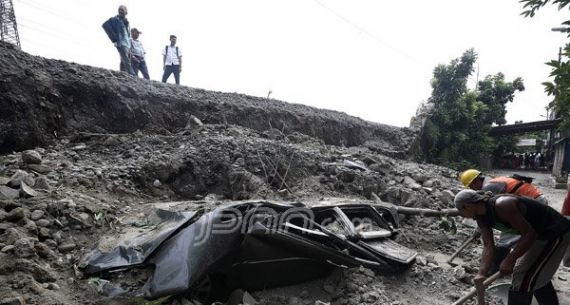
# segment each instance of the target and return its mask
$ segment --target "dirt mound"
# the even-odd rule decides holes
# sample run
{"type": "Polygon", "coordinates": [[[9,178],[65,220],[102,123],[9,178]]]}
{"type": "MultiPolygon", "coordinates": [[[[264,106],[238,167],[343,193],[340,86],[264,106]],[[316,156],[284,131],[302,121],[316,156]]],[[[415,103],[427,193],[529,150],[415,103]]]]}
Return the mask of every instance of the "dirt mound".
{"type": "Polygon", "coordinates": [[[367,122],[340,112],[318,109],[302,105],[232,93],[215,92],[132,78],[123,73],[33,56],[20,51],[11,45],[0,42],[0,110],[0,152],[7,152],[46,145],[58,138],[78,132],[115,133],[126,133],[138,130],[157,131],[172,131],[185,127],[191,115],[195,115],[205,123],[216,124],[234,124],[261,131],[274,128],[286,134],[298,132],[323,140],[327,144],[350,146],[367,144],[378,150],[396,156],[405,157],[414,135],[411,130],[367,122]]]}
{"type": "MultiPolygon", "coordinates": [[[[34,149],[0,156],[0,304],[198,304],[179,296],[146,303],[137,292],[149,275],[149,270],[137,270],[86,279],[80,271],[81,260],[95,248],[110,249],[122,238],[137,235],[143,229],[154,229],[149,218],[155,208],[177,211],[209,210],[242,199],[265,199],[302,202],[311,205],[320,205],[336,198],[357,203],[371,203],[372,193],[396,205],[437,209],[450,207],[455,193],[459,190],[456,172],[448,168],[411,162],[397,157],[406,157],[415,132],[408,130],[367,122],[336,112],[241,95],[213,92],[133,79],[121,73],[30,56],[0,42],[0,152],[34,149]],[[101,293],[114,294],[115,289],[131,292],[131,297],[105,298],[101,293]]],[[[479,245],[472,244],[457,261],[460,266],[450,267],[444,261],[472,231],[455,218],[424,218],[403,216],[397,242],[420,252],[417,263],[405,272],[397,275],[378,274],[364,268],[340,270],[323,279],[288,287],[247,293],[259,304],[440,304],[455,301],[470,286],[480,252],[479,245]]]]}
{"type": "MultiPolygon", "coordinates": [[[[205,125],[186,128],[176,134],[151,134],[140,132],[129,134],[85,134],[59,141],[52,146],[14,154],[0,156],[0,195],[5,197],[0,202],[0,266],[0,282],[7,283],[0,290],[1,297],[21,297],[31,304],[89,304],[137,304],[138,298],[102,300],[98,292],[104,290],[109,279],[99,278],[84,279],[77,268],[81,259],[95,247],[113,247],[123,234],[136,234],[137,228],[148,225],[147,217],[155,207],[179,210],[210,209],[236,199],[261,198],[318,203],[329,197],[341,197],[363,203],[373,192],[392,203],[434,208],[449,207],[447,190],[455,185],[455,172],[442,167],[423,165],[391,158],[364,147],[340,147],[327,145],[321,140],[300,133],[285,135],[279,132],[262,132],[233,125],[205,125]]],[[[349,271],[346,276],[336,274],[323,281],[350,291],[361,284],[350,284],[352,280],[373,287],[357,304],[372,302],[386,302],[407,297],[395,293],[412,285],[387,289],[392,280],[366,271],[349,271]]],[[[413,217],[404,220],[405,231],[400,242],[416,249],[453,251],[453,246],[461,241],[452,236],[434,244],[425,237],[441,235],[438,219],[418,220],[413,217]]],[[[144,271],[134,271],[113,280],[123,289],[135,291],[144,280],[144,271]]],[[[345,304],[349,300],[336,292],[321,294],[321,288],[314,290],[307,288],[305,299],[335,300],[335,304],[345,304]]],[[[262,302],[275,302],[282,299],[278,291],[252,294],[262,302]]],[[[163,304],[176,304],[176,299],[163,304]]]]}

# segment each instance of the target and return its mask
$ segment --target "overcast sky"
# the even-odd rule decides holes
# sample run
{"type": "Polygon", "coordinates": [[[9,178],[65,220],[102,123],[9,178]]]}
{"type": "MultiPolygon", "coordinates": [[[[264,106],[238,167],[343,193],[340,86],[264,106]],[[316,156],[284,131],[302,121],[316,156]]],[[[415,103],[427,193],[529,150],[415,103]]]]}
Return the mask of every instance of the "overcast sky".
{"type": "MultiPolygon", "coordinates": [[[[151,79],[160,80],[162,73],[162,52],[170,34],[178,35],[178,45],[184,53],[181,83],[187,86],[225,92],[235,92],[266,97],[271,89],[271,98],[341,111],[371,121],[406,127],[420,102],[428,100],[433,68],[460,56],[467,48],[474,48],[479,55],[479,78],[502,71],[508,80],[523,77],[527,91],[516,94],[515,102],[508,105],[507,122],[522,120],[526,122],[540,119],[546,112],[544,108],[551,99],[545,95],[541,83],[547,79],[550,69],[543,63],[558,57],[558,48],[564,44],[566,35],[549,30],[568,18],[551,7],[545,7],[532,19],[520,17],[521,5],[517,0],[418,0],[398,1],[376,0],[185,0],[141,1],[43,0],[13,0],[23,50],[32,54],[117,70],[120,58],[101,27],[102,23],[116,14],[119,4],[127,4],[131,26],[139,28],[143,33],[140,38],[146,49],[151,79]]],[[[476,71],[469,83],[473,88],[477,77],[476,71]]]]}

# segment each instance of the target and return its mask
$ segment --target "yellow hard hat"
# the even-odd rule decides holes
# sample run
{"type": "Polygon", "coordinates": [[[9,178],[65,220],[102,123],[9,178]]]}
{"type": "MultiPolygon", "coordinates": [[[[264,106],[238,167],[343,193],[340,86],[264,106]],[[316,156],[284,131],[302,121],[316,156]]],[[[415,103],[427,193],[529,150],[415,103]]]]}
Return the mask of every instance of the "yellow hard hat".
{"type": "Polygon", "coordinates": [[[468,187],[481,173],[480,171],[473,169],[468,169],[460,174],[460,180],[462,184],[466,187],[468,187]]]}

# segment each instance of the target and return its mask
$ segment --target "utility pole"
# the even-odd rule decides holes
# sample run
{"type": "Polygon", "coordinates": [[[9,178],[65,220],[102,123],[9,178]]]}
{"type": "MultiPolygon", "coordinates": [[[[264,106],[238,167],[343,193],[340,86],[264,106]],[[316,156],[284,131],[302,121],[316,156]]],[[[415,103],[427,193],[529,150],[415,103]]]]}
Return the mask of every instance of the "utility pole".
{"type": "Polygon", "coordinates": [[[0,0],[0,41],[11,43],[15,45],[19,48],[21,48],[17,27],[16,16],[15,18],[14,8],[12,0],[0,0]]]}

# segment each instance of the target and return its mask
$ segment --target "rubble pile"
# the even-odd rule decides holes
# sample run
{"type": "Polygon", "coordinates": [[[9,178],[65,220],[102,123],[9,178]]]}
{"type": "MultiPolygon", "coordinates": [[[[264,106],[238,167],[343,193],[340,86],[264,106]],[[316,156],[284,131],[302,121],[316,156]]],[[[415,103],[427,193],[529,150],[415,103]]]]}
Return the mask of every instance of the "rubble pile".
{"type": "MultiPolygon", "coordinates": [[[[49,300],[61,299],[61,295],[68,296],[70,305],[76,297],[87,303],[97,301],[97,285],[83,277],[78,268],[80,260],[102,241],[132,228],[143,226],[153,202],[193,200],[197,207],[210,208],[231,200],[259,198],[306,202],[315,202],[328,197],[360,198],[365,202],[372,192],[394,204],[438,209],[450,207],[453,192],[457,187],[454,171],[446,168],[391,158],[362,147],[343,148],[324,144],[321,140],[297,133],[287,135],[275,132],[261,132],[233,125],[205,125],[173,134],[156,135],[137,132],[130,134],[82,134],[69,139],[63,139],[52,146],[0,156],[0,179],[1,185],[0,226],[0,280],[10,284],[0,289],[0,296],[23,297],[29,303],[49,304],[49,300]]],[[[378,275],[373,276],[366,270],[344,271],[345,276],[333,275],[325,280],[342,286],[322,301],[342,304],[368,304],[366,300],[390,304],[400,298],[381,286],[383,279],[378,275]],[[353,276],[376,288],[359,303],[354,303],[355,298],[348,298],[353,276]]],[[[459,236],[444,233],[437,218],[407,217],[397,241],[421,251],[439,251],[449,254],[462,242],[468,231],[459,236]]]]}
{"type": "MultiPolygon", "coordinates": [[[[127,274],[87,277],[80,270],[81,261],[94,249],[112,249],[124,234],[134,236],[143,229],[153,229],[149,216],[157,207],[175,210],[210,210],[237,200],[262,199],[318,205],[334,197],[360,203],[373,203],[373,193],[383,201],[400,206],[436,209],[450,208],[459,186],[455,170],[428,164],[418,164],[408,160],[409,150],[417,131],[370,123],[336,112],[241,95],[212,92],[132,79],[122,73],[30,56],[0,42],[0,109],[0,226],[0,304],[199,304],[182,295],[146,303],[137,292],[149,270],[131,270],[127,274]],[[107,298],[100,293],[113,294],[114,289],[128,291],[131,297],[107,298]],[[119,286],[108,286],[111,279],[119,286]]],[[[444,261],[472,231],[453,217],[435,218],[406,216],[400,218],[401,224],[396,241],[420,253],[416,264],[404,272],[392,275],[374,272],[365,268],[341,269],[322,279],[289,287],[247,292],[250,304],[439,304],[457,299],[471,284],[479,247],[471,244],[456,267],[446,266],[444,261]]]]}
{"type": "Polygon", "coordinates": [[[271,99],[248,96],[241,94],[216,92],[135,79],[126,74],[77,64],[31,56],[21,51],[11,44],[0,42],[0,110],[0,152],[6,153],[12,150],[23,150],[52,143],[62,136],[71,136],[79,131],[98,133],[128,133],[140,130],[151,133],[171,132],[187,126],[193,115],[208,124],[234,124],[261,131],[273,128],[287,133],[300,132],[322,140],[328,144],[347,146],[366,145],[386,154],[403,157],[408,155],[408,148],[418,132],[409,129],[368,122],[336,111],[324,110],[297,104],[291,104],[271,99]]]}

